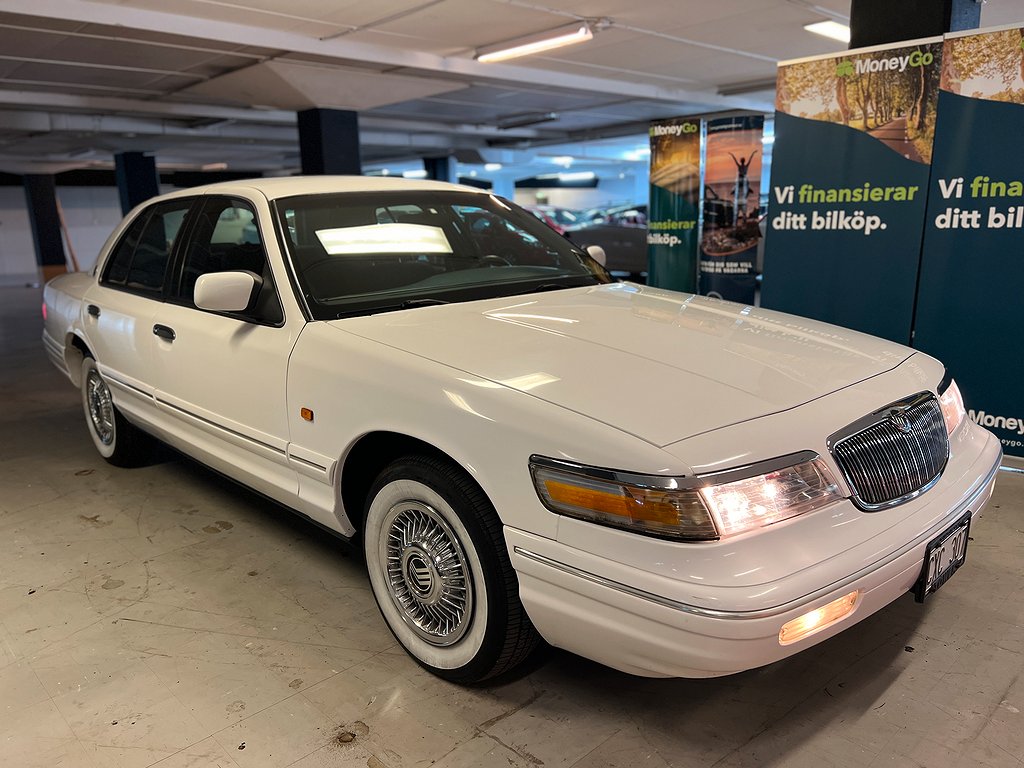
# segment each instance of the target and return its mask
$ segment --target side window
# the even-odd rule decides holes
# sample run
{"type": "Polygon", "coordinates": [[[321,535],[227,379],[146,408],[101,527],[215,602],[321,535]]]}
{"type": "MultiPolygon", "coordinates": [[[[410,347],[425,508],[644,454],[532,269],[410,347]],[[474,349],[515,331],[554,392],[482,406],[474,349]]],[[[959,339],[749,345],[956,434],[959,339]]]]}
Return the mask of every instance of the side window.
{"type": "Polygon", "coordinates": [[[127,288],[144,292],[158,292],[162,289],[165,275],[176,238],[182,226],[186,214],[192,204],[192,199],[170,201],[156,205],[141,214],[130,226],[112,254],[104,280],[107,284],[123,286],[127,288]]]}
{"type": "Polygon", "coordinates": [[[247,315],[250,319],[275,325],[283,320],[283,314],[275,289],[269,265],[256,221],[256,213],[249,204],[240,200],[218,197],[211,197],[205,200],[198,215],[186,253],[180,279],[175,294],[176,298],[187,305],[194,306],[194,290],[197,279],[203,274],[226,271],[250,271],[263,281],[254,309],[247,315]]]}
{"type": "Polygon", "coordinates": [[[109,258],[103,282],[123,285],[127,277],[131,264],[132,257],[137,246],[143,229],[151,211],[146,209],[130,225],[109,258]]]}

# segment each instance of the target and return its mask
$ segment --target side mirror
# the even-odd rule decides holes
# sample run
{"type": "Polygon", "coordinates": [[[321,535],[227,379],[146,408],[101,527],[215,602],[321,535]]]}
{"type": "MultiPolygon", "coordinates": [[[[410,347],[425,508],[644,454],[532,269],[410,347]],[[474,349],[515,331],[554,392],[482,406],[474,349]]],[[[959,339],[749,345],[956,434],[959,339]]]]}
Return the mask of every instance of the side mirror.
{"type": "Polygon", "coordinates": [[[606,266],[607,260],[605,251],[601,246],[595,245],[588,245],[586,248],[586,252],[596,261],[603,266],[606,266]]]}
{"type": "Polygon", "coordinates": [[[200,309],[219,312],[244,312],[253,305],[262,286],[262,279],[253,273],[246,271],[228,271],[203,274],[197,279],[194,290],[194,304],[200,309]]]}

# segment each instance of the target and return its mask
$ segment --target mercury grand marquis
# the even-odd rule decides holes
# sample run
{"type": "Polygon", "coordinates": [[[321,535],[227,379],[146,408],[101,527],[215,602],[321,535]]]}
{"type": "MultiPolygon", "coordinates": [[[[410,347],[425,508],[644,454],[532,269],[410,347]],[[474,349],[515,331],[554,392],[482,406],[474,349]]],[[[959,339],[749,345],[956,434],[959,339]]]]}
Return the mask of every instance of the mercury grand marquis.
{"type": "Polygon", "coordinates": [[[113,232],[92,272],[59,276],[44,288],[44,345],[54,364],[80,389],[86,424],[97,451],[115,466],[138,464],[154,437],[361,546],[380,613],[398,642],[422,667],[453,681],[478,681],[515,668],[541,640],[638,676],[722,676],[781,660],[845,630],[910,591],[927,601],[965,562],[970,530],[991,495],[1002,451],[993,436],[967,419],[957,385],[940,362],[910,348],[795,316],[612,280],[599,259],[560,237],[529,213],[487,192],[447,184],[371,178],[320,177],[243,181],[175,192],[142,204],[113,232]]]}

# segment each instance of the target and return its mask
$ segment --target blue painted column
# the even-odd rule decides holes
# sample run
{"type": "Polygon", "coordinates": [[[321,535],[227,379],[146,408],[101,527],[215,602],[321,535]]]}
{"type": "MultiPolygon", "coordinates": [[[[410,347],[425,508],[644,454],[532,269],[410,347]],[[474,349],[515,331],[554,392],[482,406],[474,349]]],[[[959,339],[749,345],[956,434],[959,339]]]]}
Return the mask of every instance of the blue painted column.
{"type": "Polygon", "coordinates": [[[319,108],[298,111],[297,117],[302,174],[307,175],[339,174],[348,175],[360,175],[362,171],[359,138],[358,113],[354,111],[319,108]]]}
{"type": "Polygon", "coordinates": [[[66,259],[58,209],[54,176],[29,174],[22,177],[37,263],[43,280],[48,280],[67,271],[66,259]]]}
{"type": "Polygon", "coordinates": [[[514,174],[508,173],[499,173],[494,176],[492,182],[492,191],[494,195],[505,198],[510,201],[514,201],[515,197],[515,178],[514,174]]]}
{"type": "Polygon", "coordinates": [[[159,194],[159,178],[154,157],[141,152],[124,152],[115,154],[115,165],[116,179],[119,191],[122,213],[126,214],[137,205],[159,194]]]}

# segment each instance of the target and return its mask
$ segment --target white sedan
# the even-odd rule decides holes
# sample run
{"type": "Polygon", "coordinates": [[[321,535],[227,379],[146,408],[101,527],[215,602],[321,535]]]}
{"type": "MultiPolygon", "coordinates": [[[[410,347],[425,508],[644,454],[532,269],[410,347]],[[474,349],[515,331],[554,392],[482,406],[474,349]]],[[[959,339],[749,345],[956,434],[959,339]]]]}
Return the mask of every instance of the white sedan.
{"type": "Polygon", "coordinates": [[[598,262],[526,212],[485,192],[440,183],[322,177],[256,180],[181,191],[154,199],[131,212],[105,245],[94,272],[64,275],[46,285],[44,343],[51,359],[80,388],[86,422],[98,452],[115,465],[139,463],[154,436],[361,546],[380,613],[400,644],[425,668],[452,681],[478,681],[516,667],[541,639],[618,669],[645,676],[717,676],[757,667],[796,653],[853,625],[909,591],[926,600],[965,562],[970,528],[991,495],[1001,453],[997,440],[966,418],[958,389],[940,362],[913,349],[798,317],[612,280],[598,262]]]}

